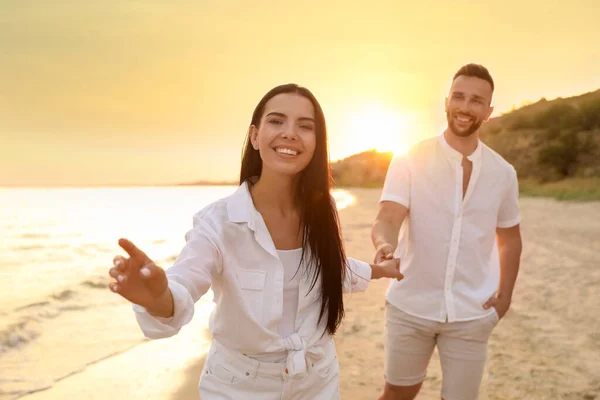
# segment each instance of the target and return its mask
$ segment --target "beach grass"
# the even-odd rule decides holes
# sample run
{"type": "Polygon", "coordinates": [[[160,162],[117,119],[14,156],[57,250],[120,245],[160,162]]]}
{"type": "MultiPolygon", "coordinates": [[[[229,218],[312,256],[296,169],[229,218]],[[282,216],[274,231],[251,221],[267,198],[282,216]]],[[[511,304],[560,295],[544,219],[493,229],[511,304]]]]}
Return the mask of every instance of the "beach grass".
{"type": "Polygon", "coordinates": [[[600,201],[600,178],[596,177],[588,178],[574,178],[566,179],[554,182],[541,183],[534,180],[524,179],[519,182],[521,195],[529,197],[549,197],[559,200],[582,201],[600,201]]]}

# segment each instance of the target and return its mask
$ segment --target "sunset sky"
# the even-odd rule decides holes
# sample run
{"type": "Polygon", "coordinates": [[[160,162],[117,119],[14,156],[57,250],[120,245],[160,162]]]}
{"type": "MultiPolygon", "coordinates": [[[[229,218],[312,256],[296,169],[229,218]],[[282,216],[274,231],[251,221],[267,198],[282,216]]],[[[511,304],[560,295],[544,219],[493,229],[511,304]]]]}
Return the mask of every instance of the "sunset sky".
{"type": "Polygon", "coordinates": [[[0,185],[50,186],[59,185],[155,184],[210,180],[236,180],[242,145],[254,106],[267,90],[278,84],[293,82],[309,87],[320,101],[326,114],[330,136],[330,153],[333,160],[371,148],[400,151],[416,141],[439,133],[445,126],[443,103],[452,75],[464,62],[479,62],[488,67],[496,82],[496,115],[527,102],[576,95],[600,88],[600,12],[596,1],[501,1],[447,0],[353,2],[349,1],[105,0],[101,1],[47,0],[0,0],[0,185]]]}

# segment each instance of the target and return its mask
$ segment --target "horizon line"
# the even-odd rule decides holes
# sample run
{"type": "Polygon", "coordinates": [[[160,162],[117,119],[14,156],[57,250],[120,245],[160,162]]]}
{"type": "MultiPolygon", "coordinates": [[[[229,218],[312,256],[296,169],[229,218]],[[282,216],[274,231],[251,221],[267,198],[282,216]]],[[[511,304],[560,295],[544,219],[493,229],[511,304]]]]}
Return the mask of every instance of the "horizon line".
{"type": "MultiPolygon", "coordinates": [[[[208,181],[200,180],[195,182],[161,183],[135,183],[113,184],[108,183],[90,184],[51,184],[47,185],[13,184],[4,184],[0,183],[0,189],[39,189],[76,188],[121,188],[144,187],[169,187],[192,186],[239,186],[239,182],[236,180],[229,181],[225,180],[217,181],[208,181]]],[[[371,148],[363,151],[330,161],[331,164],[347,159],[360,154],[373,152],[380,153],[390,153],[390,151],[380,151],[375,148],[371,148]]]]}

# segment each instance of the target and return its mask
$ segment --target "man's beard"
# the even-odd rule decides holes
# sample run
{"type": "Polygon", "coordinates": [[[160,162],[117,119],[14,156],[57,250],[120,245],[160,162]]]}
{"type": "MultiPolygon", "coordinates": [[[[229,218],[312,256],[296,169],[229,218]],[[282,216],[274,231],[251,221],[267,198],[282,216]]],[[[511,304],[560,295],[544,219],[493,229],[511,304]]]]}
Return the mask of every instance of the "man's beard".
{"type": "Polygon", "coordinates": [[[470,136],[476,132],[481,126],[483,121],[478,119],[473,115],[462,113],[456,113],[453,115],[448,111],[446,111],[447,117],[448,126],[452,133],[457,136],[462,137],[466,137],[470,136]],[[473,120],[472,125],[466,130],[462,130],[456,127],[455,124],[454,116],[459,116],[461,115],[467,117],[473,120]]]}

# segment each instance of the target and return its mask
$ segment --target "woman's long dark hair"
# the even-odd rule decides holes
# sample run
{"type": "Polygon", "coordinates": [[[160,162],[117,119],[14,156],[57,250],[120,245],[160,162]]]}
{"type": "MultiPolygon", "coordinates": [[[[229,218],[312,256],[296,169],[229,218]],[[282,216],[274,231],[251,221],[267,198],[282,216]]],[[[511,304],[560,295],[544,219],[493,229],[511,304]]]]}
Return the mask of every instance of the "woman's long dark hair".
{"type": "MultiPolygon", "coordinates": [[[[328,153],[325,117],[320,104],[309,90],[295,84],[285,84],[272,89],[262,98],[256,107],[252,116],[251,125],[259,127],[266,103],[276,95],[286,93],[298,94],[310,100],[315,110],[316,145],[313,157],[308,165],[301,173],[298,190],[301,208],[300,217],[303,230],[303,243],[302,260],[308,255],[308,273],[312,280],[310,291],[321,278],[321,304],[319,322],[325,317],[327,322],[326,331],[334,335],[344,317],[343,296],[343,283],[346,272],[346,258],[342,241],[337,210],[330,193],[331,177],[328,153]]],[[[262,171],[262,160],[258,150],[253,149],[248,133],[243,150],[240,183],[248,182],[252,184],[251,178],[260,176],[262,171]]]]}

